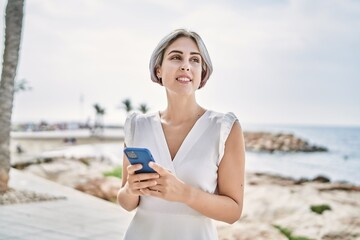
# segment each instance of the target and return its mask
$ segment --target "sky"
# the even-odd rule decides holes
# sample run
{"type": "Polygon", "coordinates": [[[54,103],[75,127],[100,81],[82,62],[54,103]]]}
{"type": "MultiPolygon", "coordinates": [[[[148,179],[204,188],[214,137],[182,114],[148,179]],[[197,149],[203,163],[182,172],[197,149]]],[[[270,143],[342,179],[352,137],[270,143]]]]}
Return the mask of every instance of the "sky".
{"type": "MultiPolygon", "coordinates": [[[[93,121],[95,113],[93,104],[98,103],[106,109],[105,124],[123,124],[126,117],[125,111],[119,107],[124,99],[130,98],[135,106],[145,102],[153,112],[166,108],[165,89],[159,85],[151,82],[148,66],[150,56],[157,43],[167,34],[176,28],[187,28],[200,34],[208,48],[214,67],[214,71],[206,86],[196,93],[199,104],[206,108],[221,112],[234,112],[243,124],[354,125],[360,125],[360,0],[268,0],[238,1],[186,0],[182,1],[152,0],[29,0],[25,2],[20,58],[16,79],[26,79],[33,90],[15,94],[12,122],[41,121],[93,121]]],[[[0,0],[1,54],[4,47],[4,17],[6,1],[0,0]]]]}

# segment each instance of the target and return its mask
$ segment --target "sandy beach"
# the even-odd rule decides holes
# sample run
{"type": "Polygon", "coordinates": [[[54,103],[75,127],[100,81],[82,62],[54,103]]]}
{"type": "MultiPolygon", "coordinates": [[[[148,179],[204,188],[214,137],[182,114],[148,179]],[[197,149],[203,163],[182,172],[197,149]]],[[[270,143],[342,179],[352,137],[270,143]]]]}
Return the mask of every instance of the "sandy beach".
{"type": "MultiPolygon", "coordinates": [[[[291,231],[291,237],[305,237],[297,239],[351,240],[360,239],[360,186],[343,183],[320,182],[325,179],[300,181],[273,175],[247,172],[243,213],[241,219],[234,224],[230,225],[225,223],[216,222],[220,240],[248,240],[288,239],[279,229],[285,231],[291,231]],[[313,212],[310,206],[325,205],[331,208],[320,214],[313,212]]],[[[48,162],[26,166],[23,171],[28,172],[110,201],[116,200],[116,194],[120,186],[121,179],[112,176],[104,177],[103,173],[111,171],[115,166],[112,162],[99,159],[74,159],[58,158],[48,162]]]]}
{"type": "Polygon", "coordinates": [[[325,183],[314,181],[305,182],[301,184],[294,180],[265,174],[247,173],[243,213],[241,218],[237,223],[230,225],[219,223],[218,228],[220,239],[236,239],[240,240],[251,239],[287,239],[284,235],[280,234],[279,230],[273,226],[277,225],[292,231],[292,236],[297,237],[306,237],[306,239],[341,240],[360,239],[360,188],[349,184],[329,183],[325,183]],[[327,204],[331,209],[318,214],[310,210],[311,206],[327,204]]]}
{"type": "MultiPolygon", "coordinates": [[[[273,175],[247,171],[246,176],[245,195],[243,213],[241,219],[232,225],[216,221],[220,240],[231,240],[293,239],[302,240],[311,239],[334,240],[351,240],[360,239],[360,187],[354,184],[335,182],[327,182],[326,178],[306,180],[297,180],[273,175]],[[312,210],[318,206],[324,210],[321,214],[312,210]]],[[[121,179],[113,176],[104,176],[104,172],[111,172],[114,168],[119,167],[120,162],[116,163],[108,158],[95,156],[91,157],[92,153],[83,155],[88,149],[82,153],[77,149],[75,154],[60,150],[70,146],[56,138],[47,138],[37,137],[36,140],[32,139],[26,141],[20,138],[15,139],[12,144],[20,142],[25,148],[40,152],[54,147],[60,151],[49,152],[31,163],[16,165],[18,169],[53,181],[101,198],[110,201],[115,201],[117,192],[120,187],[121,179]]],[[[120,139],[102,139],[101,144],[116,144],[116,148],[122,144],[120,139]]],[[[99,143],[96,139],[83,138],[86,144],[99,143]]],[[[80,140],[72,146],[86,147],[80,140]]]]}

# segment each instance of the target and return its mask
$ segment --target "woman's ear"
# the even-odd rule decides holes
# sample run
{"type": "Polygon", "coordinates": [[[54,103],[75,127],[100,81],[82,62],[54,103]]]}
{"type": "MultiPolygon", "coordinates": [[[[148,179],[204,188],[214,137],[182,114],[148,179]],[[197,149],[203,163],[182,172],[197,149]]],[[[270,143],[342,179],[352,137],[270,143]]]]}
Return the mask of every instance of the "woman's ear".
{"type": "Polygon", "coordinates": [[[156,69],[156,75],[160,80],[161,76],[161,70],[159,65],[156,69]]]}
{"type": "Polygon", "coordinates": [[[158,83],[162,86],[163,86],[162,82],[161,71],[160,66],[157,66],[156,69],[156,76],[158,80],[158,83]]]}

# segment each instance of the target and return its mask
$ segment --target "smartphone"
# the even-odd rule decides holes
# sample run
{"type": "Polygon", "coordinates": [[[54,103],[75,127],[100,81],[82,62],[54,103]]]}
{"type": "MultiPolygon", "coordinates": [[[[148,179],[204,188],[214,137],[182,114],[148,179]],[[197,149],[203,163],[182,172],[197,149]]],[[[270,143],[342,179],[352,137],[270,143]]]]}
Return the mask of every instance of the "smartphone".
{"type": "Polygon", "coordinates": [[[132,148],[128,147],[124,149],[124,153],[125,153],[128,159],[132,165],[137,164],[142,164],[143,168],[134,172],[137,174],[140,173],[155,173],[157,172],[148,166],[149,162],[155,162],[151,153],[147,148],[132,148]]]}

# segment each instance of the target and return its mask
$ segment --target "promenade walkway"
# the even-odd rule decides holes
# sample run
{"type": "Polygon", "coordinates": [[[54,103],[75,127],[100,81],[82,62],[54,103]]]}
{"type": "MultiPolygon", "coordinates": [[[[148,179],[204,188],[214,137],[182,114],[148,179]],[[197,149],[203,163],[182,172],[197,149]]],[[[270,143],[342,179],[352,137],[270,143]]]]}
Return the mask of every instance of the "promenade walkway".
{"type": "Polygon", "coordinates": [[[39,177],[25,173],[15,169],[11,169],[10,174],[10,187],[19,190],[30,190],[39,193],[44,193],[67,198],[59,200],[7,205],[0,205],[0,240],[27,240],[34,239],[39,240],[43,239],[50,240],[68,240],[81,239],[98,240],[96,239],[118,240],[122,239],[125,231],[133,216],[133,213],[128,213],[117,205],[75,190],[39,177]]]}

